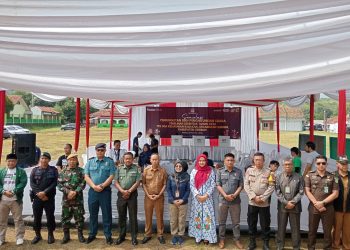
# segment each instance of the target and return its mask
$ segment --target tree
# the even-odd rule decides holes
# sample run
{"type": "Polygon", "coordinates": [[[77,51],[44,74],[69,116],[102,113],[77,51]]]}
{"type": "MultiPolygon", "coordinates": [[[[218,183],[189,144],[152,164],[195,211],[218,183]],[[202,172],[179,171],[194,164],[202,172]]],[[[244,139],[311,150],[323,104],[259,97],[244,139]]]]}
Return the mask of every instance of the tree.
{"type": "MultiPolygon", "coordinates": [[[[73,98],[66,98],[68,99],[59,102],[55,104],[55,109],[61,112],[62,117],[62,121],[65,123],[75,123],[76,115],[76,103],[73,98]]],[[[81,101],[81,111],[80,109],[81,115],[81,122],[85,121],[86,109],[86,102],[83,98],[81,101]]],[[[98,110],[92,108],[90,108],[90,112],[94,112],[98,110]]]]}
{"type": "Polygon", "coordinates": [[[5,111],[8,116],[12,110],[13,110],[14,106],[12,102],[8,97],[7,95],[6,98],[6,102],[5,106],[6,104],[5,111]]]}

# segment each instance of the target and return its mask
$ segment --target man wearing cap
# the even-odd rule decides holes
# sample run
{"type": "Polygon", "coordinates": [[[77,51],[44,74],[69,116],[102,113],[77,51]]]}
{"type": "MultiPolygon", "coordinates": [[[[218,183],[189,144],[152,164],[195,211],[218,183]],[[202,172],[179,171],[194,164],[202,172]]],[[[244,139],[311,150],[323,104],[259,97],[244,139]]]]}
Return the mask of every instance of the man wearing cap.
{"type": "Polygon", "coordinates": [[[309,208],[309,222],[308,245],[308,249],[315,249],[317,232],[320,220],[322,221],[323,230],[324,234],[323,249],[331,249],[332,239],[331,231],[334,223],[334,209],[333,202],[338,196],[338,190],[339,188],[338,181],[335,176],[326,170],[327,164],[327,157],[320,155],[315,158],[316,171],[310,171],[305,177],[305,192],[310,201],[309,208]]]}
{"type": "Polygon", "coordinates": [[[14,154],[7,154],[6,161],[7,167],[0,169],[0,225],[0,246],[4,244],[6,231],[8,222],[8,216],[10,212],[13,216],[14,221],[16,230],[16,244],[21,246],[24,242],[25,227],[22,216],[23,204],[23,195],[24,189],[27,183],[27,176],[25,171],[17,166],[17,156],[14,154]]]}
{"type": "Polygon", "coordinates": [[[53,233],[56,227],[54,212],[55,210],[55,199],[58,174],[57,168],[48,164],[51,159],[51,155],[47,152],[43,152],[40,158],[39,165],[33,169],[30,175],[30,184],[31,188],[30,195],[32,202],[33,211],[34,219],[33,227],[36,235],[32,241],[32,244],[36,244],[42,239],[41,232],[43,210],[45,210],[47,220],[48,236],[48,244],[51,244],[55,242],[55,239],[53,233]]]}
{"type": "Polygon", "coordinates": [[[62,214],[61,221],[64,233],[63,239],[61,243],[63,244],[67,243],[70,239],[70,234],[71,220],[74,216],[75,224],[78,230],[78,238],[80,242],[85,242],[85,239],[83,235],[84,217],[85,212],[84,208],[83,197],[83,191],[86,185],[84,177],[84,170],[78,166],[78,154],[71,154],[67,157],[68,165],[60,172],[58,180],[58,189],[63,192],[62,203],[62,214]]]}
{"type": "Polygon", "coordinates": [[[90,218],[89,225],[89,236],[86,242],[88,244],[96,239],[97,232],[98,228],[98,215],[99,209],[101,206],[102,213],[104,234],[106,238],[106,243],[110,245],[113,243],[111,230],[112,226],[112,219],[111,196],[111,188],[110,186],[114,178],[115,172],[116,171],[114,163],[112,159],[105,156],[106,148],[106,144],[102,143],[98,143],[95,147],[96,152],[96,156],[89,159],[85,167],[85,177],[86,183],[90,186],[88,194],[88,202],[90,218]]]}
{"type": "Polygon", "coordinates": [[[128,210],[129,217],[130,229],[132,241],[132,245],[138,245],[137,236],[138,227],[137,218],[137,198],[138,194],[137,189],[140,183],[141,177],[141,173],[137,165],[133,164],[133,160],[134,158],[132,152],[126,152],[123,157],[124,161],[124,165],[123,163],[116,172],[115,181],[115,185],[118,190],[118,194],[117,207],[118,211],[119,237],[116,241],[116,245],[120,244],[125,240],[126,234],[126,222],[127,212],[128,210]]]}
{"type": "Polygon", "coordinates": [[[333,233],[333,240],[332,249],[350,249],[350,194],[349,190],[350,184],[348,166],[349,162],[346,156],[338,158],[336,165],[338,170],[334,172],[335,179],[337,179],[339,184],[339,196],[334,201],[335,219],[335,223],[333,233]]]}

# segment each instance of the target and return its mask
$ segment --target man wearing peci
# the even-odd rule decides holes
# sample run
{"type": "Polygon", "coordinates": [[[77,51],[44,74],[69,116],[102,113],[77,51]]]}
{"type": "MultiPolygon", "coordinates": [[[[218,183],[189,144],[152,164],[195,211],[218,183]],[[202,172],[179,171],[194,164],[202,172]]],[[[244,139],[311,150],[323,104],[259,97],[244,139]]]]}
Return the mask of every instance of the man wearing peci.
{"type": "Polygon", "coordinates": [[[304,189],[303,180],[299,173],[293,172],[293,161],[291,157],[285,158],[283,163],[284,171],[276,177],[276,193],[278,201],[278,229],[276,243],[277,241],[277,249],[280,250],[284,249],[286,229],[288,221],[289,220],[291,229],[293,249],[296,250],[300,249],[301,240],[300,237],[300,217],[302,209],[301,199],[304,193],[304,189]]]}

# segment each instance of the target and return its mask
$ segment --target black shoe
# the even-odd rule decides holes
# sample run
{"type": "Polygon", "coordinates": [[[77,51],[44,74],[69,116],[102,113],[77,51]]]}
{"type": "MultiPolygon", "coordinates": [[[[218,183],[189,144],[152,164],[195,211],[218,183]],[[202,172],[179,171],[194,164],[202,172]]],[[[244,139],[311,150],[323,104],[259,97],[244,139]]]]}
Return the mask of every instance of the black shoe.
{"type": "Polygon", "coordinates": [[[31,242],[31,244],[37,244],[40,240],[41,242],[42,238],[41,235],[36,235],[31,242]]]}
{"type": "Polygon", "coordinates": [[[144,237],[141,243],[144,244],[148,242],[150,240],[151,240],[152,237],[144,237]]]}
{"type": "Polygon", "coordinates": [[[120,237],[115,241],[115,245],[120,245],[124,240],[125,242],[125,238],[124,237],[120,237]]]}
{"type": "Polygon", "coordinates": [[[263,250],[270,250],[269,245],[269,241],[264,241],[263,250]]]}
{"type": "Polygon", "coordinates": [[[53,244],[55,242],[55,238],[54,237],[53,232],[48,232],[48,244],[53,244]]]}
{"type": "Polygon", "coordinates": [[[256,243],[255,238],[253,238],[251,237],[249,242],[249,246],[248,244],[247,250],[253,250],[257,247],[256,243]]]}
{"type": "Polygon", "coordinates": [[[69,242],[70,240],[70,234],[69,229],[65,229],[63,230],[64,232],[64,236],[61,242],[61,244],[65,244],[69,242]]]}
{"type": "Polygon", "coordinates": [[[83,235],[83,230],[82,229],[78,229],[78,238],[80,243],[84,243],[86,241],[83,235]]]}
{"type": "Polygon", "coordinates": [[[113,244],[113,240],[112,237],[108,237],[107,239],[106,237],[106,244],[111,245],[113,244]]]}
{"type": "Polygon", "coordinates": [[[97,238],[94,236],[89,236],[87,240],[86,239],[86,244],[88,244],[95,240],[97,238]]]}
{"type": "Polygon", "coordinates": [[[161,237],[158,237],[158,239],[160,243],[161,244],[165,244],[165,240],[163,236],[159,236],[161,237]]]}
{"type": "Polygon", "coordinates": [[[138,245],[138,240],[136,239],[132,239],[132,245],[134,246],[138,245]]]}

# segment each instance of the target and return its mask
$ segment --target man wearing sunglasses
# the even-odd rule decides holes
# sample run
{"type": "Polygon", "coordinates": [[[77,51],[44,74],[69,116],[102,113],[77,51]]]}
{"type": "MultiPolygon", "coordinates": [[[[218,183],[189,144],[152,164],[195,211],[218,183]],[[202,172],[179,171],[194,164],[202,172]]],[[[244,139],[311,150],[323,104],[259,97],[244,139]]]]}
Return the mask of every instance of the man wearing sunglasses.
{"type": "Polygon", "coordinates": [[[104,234],[106,238],[106,243],[110,245],[113,243],[111,230],[112,224],[111,192],[111,188],[110,186],[114,178],[115,172],[116,171],[114,161],[110,158],[105,156],[106,150],[106,144],[102,143],[98,143],[95,147],[96,152],[96,156],[89,159],[85,167],[85,179],[86,183],[90,186],[88,194],[88,204],[90,217],[89,226],[89,236],[86,242],[88,244],[95,240],[96,238],[98,226],[98,215],[99,209],[101,206],[102,213],[104,234]]]}
{"type": "Polygon", "coordinates": [[[316,171],[310,171],[305,177],[305,192],[310,201],[309,208],[309,222],[308,245],[308,250],[315,249],[317,231],[320,220],[322,221],[324,236],[324,245],[322,249],[331,249],[332,241],[331,233],[334,220],[334,211],[333,202],[338,196],[338,192],[339,188],[338,181],[335,176],[326,170],[327,166],[327,157],[320,155],[315,158],[316,171]]]}

